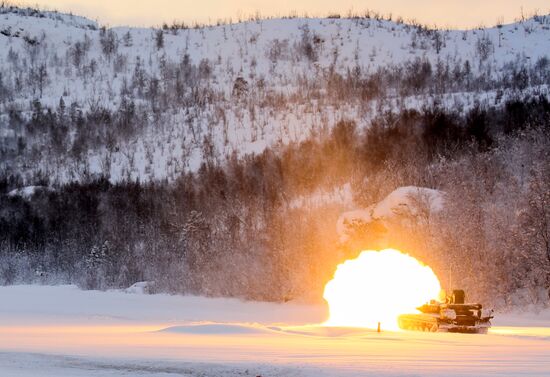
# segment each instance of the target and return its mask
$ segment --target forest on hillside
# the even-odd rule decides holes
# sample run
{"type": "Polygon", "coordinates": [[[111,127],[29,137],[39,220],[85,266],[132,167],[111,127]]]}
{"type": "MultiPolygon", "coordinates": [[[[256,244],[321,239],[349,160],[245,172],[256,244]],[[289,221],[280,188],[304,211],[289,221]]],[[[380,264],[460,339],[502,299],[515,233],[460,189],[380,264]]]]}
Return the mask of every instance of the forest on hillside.
{"type": "Polygon", "coordinates": [[[280,301],[298,299],[321,300],[323,288],[338,264],[366,249],[397,248],[431,265],[445,287],[449,274],[471,297],[501,308],[550,302],[550,59],[544,54],[550,28],[550,16],[537,16],[508,25],[462,31],[436,29],[370,14],[352,17],[257,19],[236,23],[190,27],[176,24],[159,28],[108,28],[81,17],[0,4],[0,49],[0,284],[37,283],[75,283],[86,289],[124,288],[146,280],[150,291],[280,301]],[[396,212],[391,219],[349,224],[345,242],[335,231],[342,212],[375,205],[396,189],[407,186],[437,189],[444,195],[444,209],[434,214],[423,196],[411,197],[415,207],[396,212]]]}
{"type": "Polygon", "coordinates": [[[160,28],[109,28],[80,17],[9,6],[2,2],[0,13],[4,20],[0,35],[0,174],[19,177],[30,184],[40,175],[47,176],[53,185],[103,176],[112,181],[173,181],[186,172],[197,171],[204,160],[223,165],[235,152],[239,157],[261,153],[265,147],[275,147],[317,136],[328,137],[333,126],[340,120],[352,120],[362,130],[384,113],[435,106],[463,115],[477,104],[483,107],[502,106],[506,101],[527,96],[547,96],[550,83],[550,60],[544,48],[549,34],[550,17],[538,16],[508,25],[463,31],[435,29],[369,13],[346,18],[309,19],[305,18],[255,19],[242,22],[192,28],[177,24],[160,28]]]}
{"type": "MultiPolygon", "coordinates": [[[[476,107],[463,115],[435,107],[380,115],[368,129],[359,130],[353,120],[339,120],[328,136],[313,138],[244,158],[233,157],[222,165],[206,160],[198,171],[183,174],[174,182],[109,182],[106,176],[50,188],[47,177],[40,178],[32,195],[0,195],[0,243],[1,257],[0,278],[3,285],[24,282],[75,282],[87,289],[126,287],[138,281],[152,281],[151,291],[241,297],[248,299],[282,301],[298,298],[319,299],[337,264],[358,254],[361,249],[395,247],[405,251],[429,264],[443,281],[452,265],[454,279],[475,298],[500,306],[545,302],[550,284],[550,250],[548,221],[550,217],[550,104],[545,96],[508,101],[503,107],[476,107]],[[349,229],[352,241],[341,244],[335,232],[336,221],[344,206],[338,203],[296,206],[296,199],[306,197],[317,190],[329,192],[350,182],[355,206],[364,207],[377,202],[395,188],[410,185],[435,188],[445,192],[445,209],[436,215],[421,211],[398,214],[385,228],[373,223],[349,229]],[[386,233],[384,244],[380,244],[380,232],[386,233]]],[[[0,191],[6,192],[21,184],[16,176],[4,176],[0,182],[0,191]]],[[[418,198],[418,208],[422,208],[422,198],[418,198]]]]}

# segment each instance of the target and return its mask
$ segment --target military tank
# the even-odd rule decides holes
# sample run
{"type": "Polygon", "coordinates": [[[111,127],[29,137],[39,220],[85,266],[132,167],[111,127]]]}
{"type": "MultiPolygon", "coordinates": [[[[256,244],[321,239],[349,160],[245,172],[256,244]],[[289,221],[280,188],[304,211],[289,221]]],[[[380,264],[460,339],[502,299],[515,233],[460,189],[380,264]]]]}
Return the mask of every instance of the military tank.
{"type": "Polygon", "coordinates": [[[398,323],[400,328],[407,330],[411,330],[437,332],[445,332],[479,334],[486,334],[491,326],[490,320],[493,318],[493,310],[487,309],[483,309],[482,305],[478,303],[465,303],[465,294],[463,290],[454,290],[451,295],[447,296],[444,303],[434,300],[417,308],[421,312],[416,314],[403,314],[398,317],[398,323]]]}

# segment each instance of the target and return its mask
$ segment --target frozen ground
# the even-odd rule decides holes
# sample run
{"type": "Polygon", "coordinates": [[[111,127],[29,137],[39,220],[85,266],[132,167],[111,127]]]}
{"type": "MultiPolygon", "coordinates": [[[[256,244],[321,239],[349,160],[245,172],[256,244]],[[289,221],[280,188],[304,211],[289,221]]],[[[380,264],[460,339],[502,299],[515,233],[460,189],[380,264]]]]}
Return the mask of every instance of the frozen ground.
{"type": "Polygon", "coordinates": [[[243,302],[237,300],[108,292],[81,291],[74,287],[13,286],[0,288],[0,376],[88,377],[97,376],[359,376],[548,376],[550,369],[550,313],[499,315],[490,335],[437,334],[406,332],[374,332],[356,329],[324,328],[315,324],[326,320],[326,307],[290,303],[285,305],[243,302]]]}

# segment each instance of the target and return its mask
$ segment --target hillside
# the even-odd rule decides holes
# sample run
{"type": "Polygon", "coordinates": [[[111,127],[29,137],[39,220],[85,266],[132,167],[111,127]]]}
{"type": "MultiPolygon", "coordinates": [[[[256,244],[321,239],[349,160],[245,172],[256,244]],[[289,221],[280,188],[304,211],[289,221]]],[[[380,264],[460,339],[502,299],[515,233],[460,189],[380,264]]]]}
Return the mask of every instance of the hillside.
{"type": "Polygon", "coordinates": [[[182,29],[100,28],[96,23],[77,16],[4,7],[0,11],[0,133],[2,140],[0,170],[7,174],[18,173],[26,184],[33,184],[38,176],[60,183],[102,175],[114,182],[128,179],[144,181],[177,178],[183,171],[196,171],[204,161],[223,162],[234,153],[240,156],[302,140],[314,135],[326,135],[339,120],[352,119],[363,129],[377,116],[385,112],[436,104],[465,111],[476,104],[501,104],[524,93],[547,95],[550,81],[547,44],[550,37],[550,17],[540,16],[517,23],[485,29],[465,30],[430,30],[421,26],[374,18],[270,19],[224,25],[182,29]]]}
{"type": "Polygon", "coordinates": [[[430,266],[445,289],[451,289],[448,276],[473,299],[501,308],[548,305],[550,289],[550,45],[550,16],[539,16],[513,24],[473,30],[435,30],[376,17],[311,19],[297,18],[255,20],[234,24],[189,28],[179,24],[158,29],[106,28],[78,16],[3,6],[0,15],[0,284],[75,284],[86,289],[126,288],[137,282],[149,281],[151,293],[161,292],[245,298],[262,301],[319,300],[338,263],[355,258],[361,250],[400,249],[430,266]]]}

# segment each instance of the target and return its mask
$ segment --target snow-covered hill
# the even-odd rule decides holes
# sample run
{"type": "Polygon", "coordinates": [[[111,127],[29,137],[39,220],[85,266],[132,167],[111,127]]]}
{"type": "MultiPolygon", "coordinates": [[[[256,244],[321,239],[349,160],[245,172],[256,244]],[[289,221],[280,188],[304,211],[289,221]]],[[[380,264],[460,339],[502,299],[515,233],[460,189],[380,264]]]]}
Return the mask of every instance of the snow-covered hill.
{"type": "Polygon", "coordinates": [[[38,19],[44,21],[53,21],[56,26],[61,24],[70,27],[93,30],[97,30],[98,26],[97,22],[88,19],[80,16],[52,11],[45,11],[32,8],[26,8],[4,5],[0,9],[0,15],[4,16],[8,19],[15,16],[16,17],[27,20],[26,25],[38,19]]]}
{"type": "Polygon", "coordinates": [[[223,161],[232,154],[258,153],[266,148],[325,134],[340,119],[351,119],[365,128],[375,116],[391,109],[417,108],[434,103],[466,110],[476,103],[498,104],[506,98],[523,93],[548,95],[549,67],[550,16],[540,16],[513,24],[484,29],[436,31],[395,21],[370,18],[272,19],[188,29],[101,28],[94,22],[77,16],[4,7],[0,12],[0,146],[4,156],[0,169],[23,174],[30,182],[39,171],[55,182],[78,180],[97,174],[107,175],[111,180],[133,179],[148,180],[173,179],[184,170],[196,170],[204,160],[223,161]],[[47,108],[53,113],[48,119],[47,108]]]}

